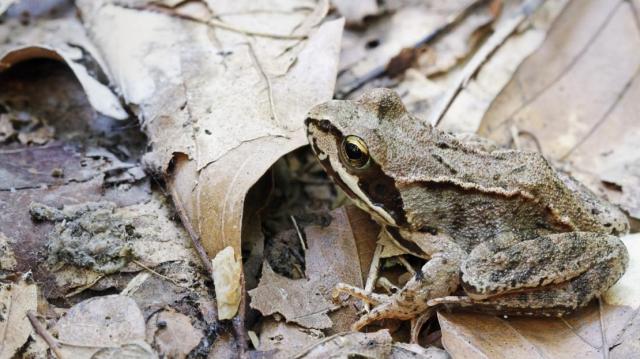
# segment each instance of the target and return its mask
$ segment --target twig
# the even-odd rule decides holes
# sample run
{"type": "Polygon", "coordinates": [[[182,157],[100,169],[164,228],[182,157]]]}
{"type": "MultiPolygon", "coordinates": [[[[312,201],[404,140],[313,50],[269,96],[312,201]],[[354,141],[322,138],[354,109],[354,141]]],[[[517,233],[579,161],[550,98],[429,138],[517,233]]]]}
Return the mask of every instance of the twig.
{"type": "Polygon", "coordinates": [[[513,34],[528,17],[530,12],[539,7],[542,1],[540,0],[527,0],[521,7],[519,14],[508,20],[506,24],[497,30],[494,34],[490,36],[486,43],[476,52],[462,71],[454,86],[446,93],[443,99],[438,104],[431,116],[428,122],[435,127],[441,120],[450,107],[457,95],[467,86],[469,81],[484,64],[491,55],[513,34]]]}
{"type": "Polygon", "coordinates": [[[255,64],[265,81],[267,86],[268,95],[271,115],[274,121],[279,124],[279,121],[277,116],[276,111],[273,94],[271,81],[269,77],[264,70],[259,61],[252,45],[251,42],[248,42],[249,51],[252,58],[255,64]]]}
{"type": "Polygon", "coordinates": [[[78,288],[71,292],[64,295],[64,298],[69,298],[78,294],[90,288],[96,284],[99,281],[105,277],[105,275],[100,275],[95,279],[91,282],[78,288]]]}
{"type": "Polygon", "coordinates": [[[296,231],[301,244],[302,248],[305,252],[307,251],[307,247],[306,245],[300,229],[294,216],[290,214],[290,218],[293,224],[296,231]]]}
{"type": "Polygon", "coordinates": [[[132,262],[141,267],[145,270],[157,276],[170,282],[176,286],[185,289],[190,289],[189,287],[185,286],[182,285],[173,279],[158,272],[147,266],[136,260],[132,260],[132,262]]]}
{"type": "Polygon", "coordinates": [[[60,352],[58,343],[42,325],[38,320],[34,311],[31,310],[27,312],[27,316],[31,324],[35,331],[47,344],[51,350],[58,359],[62,359],[64,358],[61,352],[60,352]]]}
{"type": "MultiPolygon", "coordinates": [[[[378,277],[380,268],[380,256],[384,247],[378,242],[375,249],[368,273],[364,289],[365,293],[372,293],[373,289],[378,277]]],[[[370,312],[370,304],[365,301],[364,306],[366,312],[370,312]]]]}

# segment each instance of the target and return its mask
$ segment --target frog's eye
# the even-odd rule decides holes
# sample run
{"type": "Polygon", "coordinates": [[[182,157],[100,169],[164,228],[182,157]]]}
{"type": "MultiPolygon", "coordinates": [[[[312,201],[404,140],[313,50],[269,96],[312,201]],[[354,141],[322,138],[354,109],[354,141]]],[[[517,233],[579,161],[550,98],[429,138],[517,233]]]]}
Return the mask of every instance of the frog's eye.
{"type": "Polygon", "coordinates": [[[343,141],[342,146],[342,153],[344,157],[348,162],[352,166],[359,169],[365,167],[369,162],[369,153],[368,148],[364,141],[360,138],[356,136],[351,135],[346,137],[343,141]]]}

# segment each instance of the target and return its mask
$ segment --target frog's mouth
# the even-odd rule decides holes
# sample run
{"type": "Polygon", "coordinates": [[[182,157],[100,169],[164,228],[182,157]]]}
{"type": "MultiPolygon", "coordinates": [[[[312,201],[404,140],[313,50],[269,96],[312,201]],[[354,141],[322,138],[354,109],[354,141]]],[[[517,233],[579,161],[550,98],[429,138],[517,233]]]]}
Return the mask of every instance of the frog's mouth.
{"type": "Polygon", "coordinates": [[[343,133],[328,121],[309,118],[305,120],[309,142],[314,152],[328,174],[345,193],[361,208],[374,216],[377,221],[394,227],[402,226],[407,223],[403,207],[403,202],[394,180],[383,172],[380,166],[372,158],[366,169],[356,169],[344,164],[338,153],[344,137],[343,133]],[[318,143],[317,136],[318,132],[334,139],[335,149],[322,149],[318,143]]]}

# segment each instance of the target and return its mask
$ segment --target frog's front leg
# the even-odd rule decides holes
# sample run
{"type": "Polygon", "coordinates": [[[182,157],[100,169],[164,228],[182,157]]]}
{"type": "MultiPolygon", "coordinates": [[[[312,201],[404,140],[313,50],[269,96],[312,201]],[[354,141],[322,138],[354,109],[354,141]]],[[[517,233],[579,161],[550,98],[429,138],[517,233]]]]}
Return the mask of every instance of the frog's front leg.
{"type": "Polygon", "coordinates": [[[401,231],[400,236],[415,243],[427,254],[432,258],[412,277],[400,291],[390,296],[382,296],[368,293],[353,287],[341,284],[336,287],[336,291],[345,292],[374,304],[378,305],[358,320],[353,326],[353,330],[359,330],[375,321],[389,318],[405,320],[412,319],[428,309],[427,300],[448,295],[455,291],[459,285],[460,271],[460,266],[466,254],[457,243],[453,242],[450,238],[440,235],[433,235],[425,233],[413,233],[401,231]]]}
{"type": "Polygon", "coordinates": [[[540,236],[534,239],[520,242],[502,238],[483,243],[476,247],[462,265],[462,286],[469,297],[450,297],[430,301],[429,305],[452,304],[488,312],[521,315],[561,315],[583,306],[612,286],[623,274],[628,262],[628,252],[619,238],[604,234],[581,232],[573,232],[540,236]]]}

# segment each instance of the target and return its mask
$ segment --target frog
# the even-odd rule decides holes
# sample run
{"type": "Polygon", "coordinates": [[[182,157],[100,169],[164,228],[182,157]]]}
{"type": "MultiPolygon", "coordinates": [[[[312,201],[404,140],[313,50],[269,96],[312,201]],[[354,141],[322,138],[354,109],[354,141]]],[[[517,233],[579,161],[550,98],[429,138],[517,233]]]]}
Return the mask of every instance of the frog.
{"type": "Polygon", "coordinates": [[[336,298],[343,292],[374,306],[353,324],[352,329],[356,331],[383,319],[412,320],[412,339],[421,325],[440,308],[459,308],[507,316],[563,316],[585,306],[608,290],[625,272],[630,257],[620,237],[629,232],[629,223],[625,214],[614,205],[599,197],[567,173],[558,170],[539,152],[505,148],[475,134],[459,134],[443,131],[410,114],[394,90],[380,88],[367,91],[356,100],[331,100],[315,106],[308,113],[305,120],[306,133],[311,149],[329,176],[357,206],[370,214],[396,246],[426,261],[398,291],[389,294],[377,293],[341,283],[335,287],[336,298]]]}

